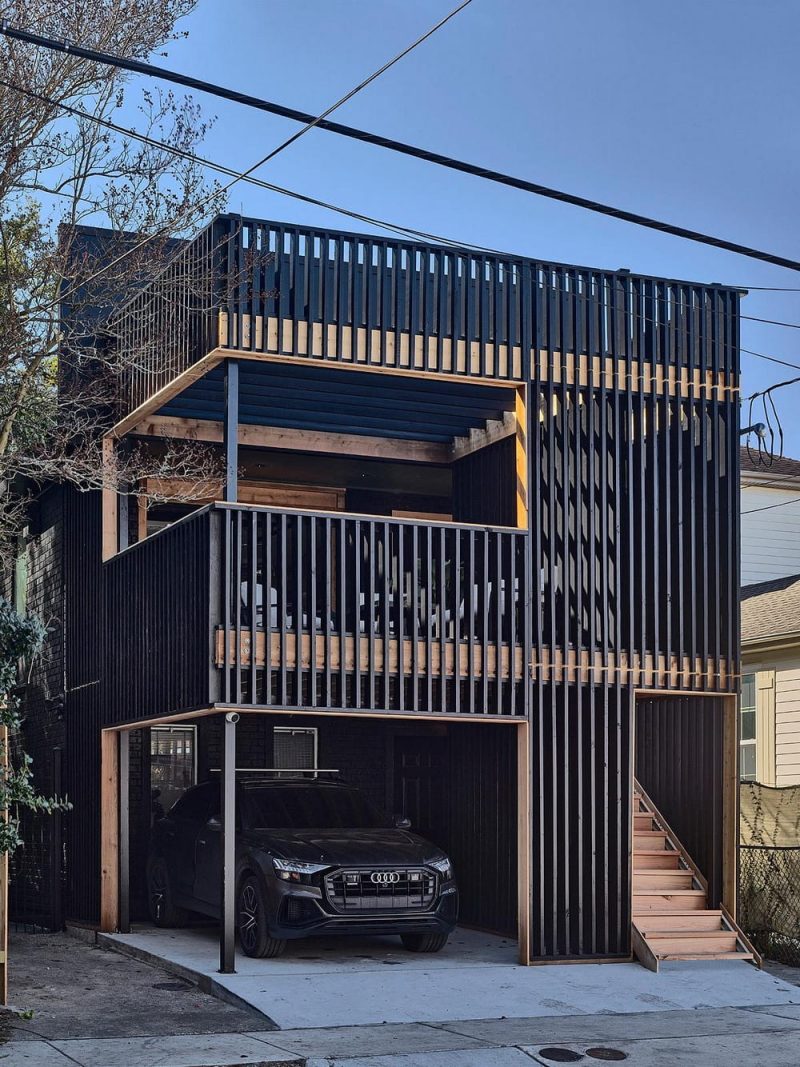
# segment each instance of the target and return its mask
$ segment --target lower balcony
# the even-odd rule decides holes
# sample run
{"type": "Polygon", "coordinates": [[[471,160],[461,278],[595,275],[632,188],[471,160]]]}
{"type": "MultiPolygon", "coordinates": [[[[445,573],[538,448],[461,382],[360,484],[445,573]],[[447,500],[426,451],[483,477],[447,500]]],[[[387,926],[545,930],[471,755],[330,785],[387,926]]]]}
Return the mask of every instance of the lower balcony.
{"type": "Polygon", "coordinates": [[[510,528],[216,504],[202,509],[113,558],[106,564],[112,623],[111,648],[120,716],[134,720],[208,704],[419,715],[522,716],[526,715],[529,635],[527,533],[510,528]]]}

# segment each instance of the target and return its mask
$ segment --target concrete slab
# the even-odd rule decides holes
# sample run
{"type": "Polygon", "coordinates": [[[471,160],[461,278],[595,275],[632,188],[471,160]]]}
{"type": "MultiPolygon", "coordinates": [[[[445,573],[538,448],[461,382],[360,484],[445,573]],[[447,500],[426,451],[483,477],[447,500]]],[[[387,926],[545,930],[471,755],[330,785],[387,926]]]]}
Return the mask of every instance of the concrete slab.
{"type": "MultiPolygon", "coordinates": [[[[265,1042],[239,1034],[210,1034],[128,1038],[104,1040],[91,1040],[72,1039],[52,1043],[66,1058],[63,1063],[76,1063],[84,1067],[199,1067],[226,1067],[230,1065],[267,1064],[277,1067],[300,1064],[302,1060],[288,1053],[269,1047],[265,1042]]],[[[30,1043],[23,1043],[19,1048],[28,1048],[30,1043]]],[[[51,1067],[44,1060],[44,1067],[51,1067]]]]}
{"type": "MultiPolygon", "coordinates": [[[[488,1044],[528,1045],[559,1044],[570,1042],[602,1043],[675,1037],[680,1035],[703,1036],[782,1031],[795,1031],[800,1048],[800,1017],[783,1018],[742,1008],[635,1013],[615,1015],[586,1015],[574,1017],[535,1017],[527,1019],[493,1019],[444,1023],[438,1024],[451,1034],[474,1038],[488,1044]]],[[[268,1040],[275,1041],[281,1034],[271,1034],[268,1040]]],[[[791,1006],[786,1009],[779,1007],[775,1011],[792,1010],[791,1006]]]]}
{"type": "Polygon", "coordinates": [[[754,1013],[765,1013],[773,1016],[800,1021],[800,1005],[796,1004],[788,1004],[786,1005],[777,1005],[755,1006],[749,1007],[747,1010],[754,1013]]]}
{"type": "Polygon", "coordinates": [[[4,1067],[75,1067],[75,1062],[45,1041],[26,1040],[11,1042],[0,1046],[0,1064],[4,1067]]]}
{"type": "Polygon", "coordinates": [[[386,1067],[531,1067],[531,1057],[521,1050],[514,1048],[491,1048],[487,1049],[464,1051],[402,1055],[391,1054],[383,1056],[322,1060],[307,1060],[307,1067],[386,1067]]]}
{"type": "MultiPolygon", "coordinates": [[[[800,1046],[796,1034],[783,1032],[774,1034],[741,1035],[734,1037],[688,1037],[615,1044],[613,1048],[626,1054],[625,1067],[729,1067],[733,1065],[754,1063],[767,1064],[771,1067],[796,1067],[800,1061],[800,1046]]],[[[556,1067],[556,1061],[541,1054],[543,1046],[524,1047],[524,1052],[543,1067],[556,1067]]],[[[586,1056],[588,1046],[576,1044],[560,1046],[586,1056]]],[[[593,1057],[587,1057],[580,1062],[587,1065],[598,1061],[593,1057]]],[[[452,1067],[457,1067],[457,1061],[453,1060],[452,1067]]]]}
{"type": "Polygon", "coordinates": [[[396,938],[323,938],[296,943],[278,960],[237,959],[237,974],[230,976],[218,975],[217,943],[213,931],[160,931],[149,928],[111,938],[118,947],[128,946],[168,966],[181,967],[268,1016],[282,1029],[496,1018],[514,1018],[651,1012],[750,1005],[800,1004],[800,989],[740,961],[675,962],[663,966],[660,974],[653,974],[637,964],[575,964],[525,968],[515,965],[516,946],[509,940],[467,930],[458,930],[442,954],[428,956],[404,952],[396,938]]]}
{"type": "Polygon", "coordinates": [[[350,1026],[301,1030],[280,1030],[267,1035],[254,1034],[278,1048],[311,1058],[334,1059],[338,1057],[365,1057],[382,1055],[393,1049],[396,1054],[428,1053],[441,1051],[464,1050],[483,1047],[485,1043],[477,1038],[424,1024],[406,1023],[363,1027],[350,1026]]]}

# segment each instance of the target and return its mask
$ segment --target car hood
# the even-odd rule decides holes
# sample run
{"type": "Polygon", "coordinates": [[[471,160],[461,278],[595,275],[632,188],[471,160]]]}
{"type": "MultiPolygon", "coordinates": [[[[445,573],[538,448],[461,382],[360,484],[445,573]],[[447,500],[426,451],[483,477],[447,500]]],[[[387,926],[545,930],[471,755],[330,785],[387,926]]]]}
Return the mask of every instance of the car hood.
{"type": "Polygon", "coordinates": [[[262,849],[281,858],[339,866],[354,865],[409,865],[426,863],[444,856],[442,850],[418,835],[402,828],[348,830],[336,829],[322,829],[298,831],[268,830],[249,830],[245,836],[250,846],[262,849]]]}

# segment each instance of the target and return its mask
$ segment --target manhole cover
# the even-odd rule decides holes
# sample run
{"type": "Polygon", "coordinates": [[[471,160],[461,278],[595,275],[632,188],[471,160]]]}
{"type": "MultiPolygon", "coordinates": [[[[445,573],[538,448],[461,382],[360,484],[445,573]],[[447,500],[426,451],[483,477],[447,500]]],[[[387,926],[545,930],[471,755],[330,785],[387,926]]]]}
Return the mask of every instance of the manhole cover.
{"type": "Polygon", "coordinates": [[[177,991],[182,991],[192,988],[190,984],[182,981],[167,981],[165,982],[156,983],[151,987],[158,990],[177,991]]]}
{"type": "Polygon", "coordinates": [[[604,1061],[621,1061],[628,1058],[628,1054],[620,1050],[602,1047],[591,1048],[586,1050],[586,1055],[594,1059],[604,1061]]]}
{"type": "Polygon", "coordinates": [[[539,1049],[537,1055],[554,1062],[567,1063],[577,1062],[583,1059],[582,1054],[568,1049],[553,1047],[539,1049]]]}

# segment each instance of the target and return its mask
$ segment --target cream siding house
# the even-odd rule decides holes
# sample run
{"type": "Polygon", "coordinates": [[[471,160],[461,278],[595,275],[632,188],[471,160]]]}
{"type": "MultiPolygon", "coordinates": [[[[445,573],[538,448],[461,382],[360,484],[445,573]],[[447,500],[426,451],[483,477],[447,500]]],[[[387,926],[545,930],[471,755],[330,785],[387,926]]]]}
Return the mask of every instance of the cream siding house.
{"type": "Polygon", "coordinates": [[[741,464],[741,496],[742,650],[741,777],[778,787],[800,783],[800,461],[789,459],[776,460],[770,468],[760,465],[742,449],[741,464]]]}

